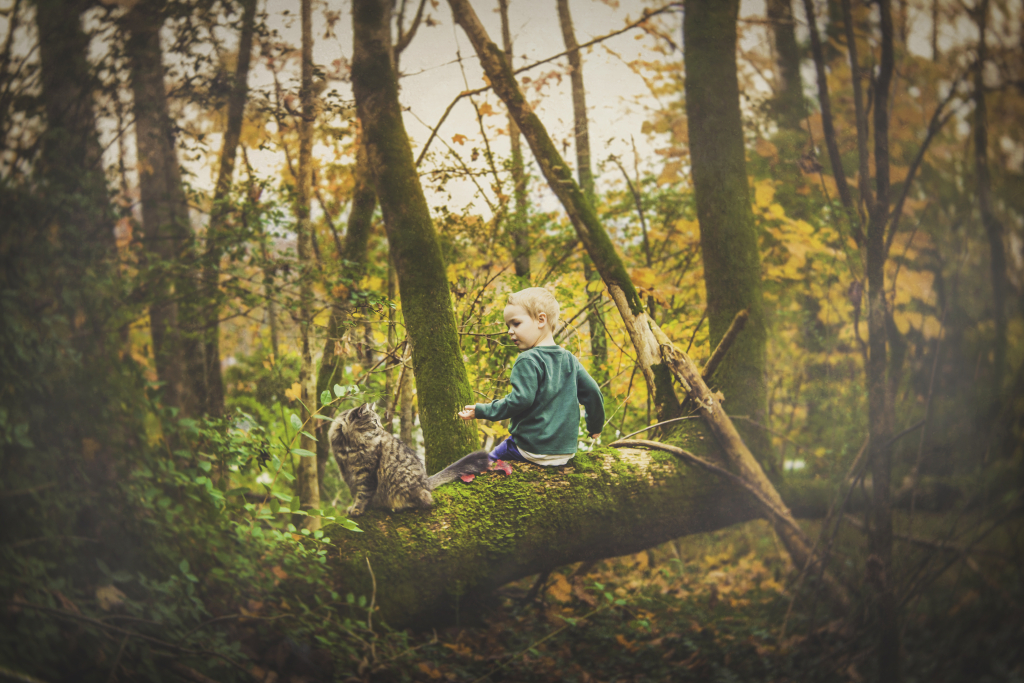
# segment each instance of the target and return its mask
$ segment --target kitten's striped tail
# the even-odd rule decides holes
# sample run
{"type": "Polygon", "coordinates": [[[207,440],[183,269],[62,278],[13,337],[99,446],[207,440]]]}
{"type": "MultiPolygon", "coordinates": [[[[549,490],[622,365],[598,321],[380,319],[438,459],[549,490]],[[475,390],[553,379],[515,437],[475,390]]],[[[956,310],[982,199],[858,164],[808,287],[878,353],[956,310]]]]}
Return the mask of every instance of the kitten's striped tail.
{"type": "Polygon", "coordinates": [[[427,479],[427,488],[432,490],[444,484],[450,483],[465,474],[479,474],[487,470],[490,464],[487,450],[478,450],[466,456],[427,479]]]}

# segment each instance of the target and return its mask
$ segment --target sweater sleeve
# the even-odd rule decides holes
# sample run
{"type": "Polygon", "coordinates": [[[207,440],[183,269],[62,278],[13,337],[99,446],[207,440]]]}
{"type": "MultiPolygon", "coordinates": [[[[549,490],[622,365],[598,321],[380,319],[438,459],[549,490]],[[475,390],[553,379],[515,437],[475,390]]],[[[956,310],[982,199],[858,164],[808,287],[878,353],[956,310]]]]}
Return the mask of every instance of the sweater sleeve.
{"type": "Polygon", "coordinates": [[[529,358],[522,357],[514,364],[510,379],[512,387],[511,393],[506,397],[487,404],[475,404],[476,417],[494,421],[515,417],[532,406],[536,398],[540,377],[540,368],[529,358]]]}
{"type": "Polygon", "coordinates": [[[585,407],[587,434],[599,434],[603,430],[605,417],[603,398],[599,386],[582,365],[578,364],[576,376],[578,400],[585,407]]]}

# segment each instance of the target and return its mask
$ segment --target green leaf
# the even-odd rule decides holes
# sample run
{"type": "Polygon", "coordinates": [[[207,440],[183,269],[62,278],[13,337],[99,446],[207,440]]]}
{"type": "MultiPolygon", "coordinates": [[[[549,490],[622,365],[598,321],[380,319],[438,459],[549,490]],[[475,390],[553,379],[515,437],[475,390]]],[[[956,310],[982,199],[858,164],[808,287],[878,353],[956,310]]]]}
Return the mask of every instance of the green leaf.
{"type": "Polygon", "coordinates": [[[283,502],[291,502],[293,498],[291,495],[284,493],[276,492],[272,492],[272,496],[278,499],[283,502]]]}
{"type": "Polygon", "coordinates": [[[293,427],[297,429],[301,429],[303,424],[299,417],[294,414],[290,414],[290,422],[293,427]]]}
{"type": "Polygon", "coordinates": [[[319,420],[324,421],[331,421],[334,419],[332,418],[324,415],[318,414],[314,414],[313,417],[319,420]]]}
{"type": "Polygon", "coordinates": [[[183,559],[178,566],[182,573],[188,573],[190,568],[189,563],[187,559],[183,559]]]}
{"type": "Polygon", "coordinates": [[[310,451],[306,449],[299,448],[291,449],[291,453],[299,455],[302,457],[316,457],[316,453],[310,451]]]}
{"type": "Polygon", "coordinates": [[[313,537],[316,539],[321,539],[323,536],[323,532],[322,530],[318,530],[313,533],[313,537]]]}
{"type": "Polygon", "coordinates": [[[335,384],[334,388],[333,388],[335,395],[335,396],[339,398],[343,396],[344,392],[344,391],[343,387],[339,384],[335,384]]]}
{"type": "Polygon", "coordinates": [[[311,533],[310,529],[304,528],[300,530],[300,533],[305,536],[309,536],[311,533]]]}
{"type": "Polygon", "coordinates": [[[362,531],[356,523],[351,520],[347,518],[342,518],[338,520],[339,524],[350,531],[363,533],[362,531]]]}
{"type": "Polygon", "coordinates": [[[319,440],[314,436],[306,431],[302,431],[301,434],[311,439],[312,441],[316,442],[319,440]]]}
{"type": "Polygon", "coordinates": [[[199,461],[198,465],[200,469],[206,472],[210,472],[212,468],[212,464],[207,461],[199,461]]]}
{"type": "Polygon", "coordinates": [[[269,505],[272,512],[276,515],[280,510],[280,501],[276,498],[272,498],[269,505]]]}
{"type": "Polygon", "coordinates": [[[324,390],[320,396],[320,401],[321,405],[325,405],[330,403],[332,399],[330,391],[324,390]]]}

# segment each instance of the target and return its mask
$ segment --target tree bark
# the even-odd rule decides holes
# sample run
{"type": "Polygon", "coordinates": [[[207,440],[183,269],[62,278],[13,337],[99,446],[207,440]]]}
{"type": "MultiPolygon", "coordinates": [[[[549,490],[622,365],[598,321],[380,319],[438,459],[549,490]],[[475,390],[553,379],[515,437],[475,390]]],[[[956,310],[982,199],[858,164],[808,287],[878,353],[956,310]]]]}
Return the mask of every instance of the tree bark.
{"type": "Polygon", "coordinates": [[[496,93],[503,101],[524,135],[547,182],[562,204],[580,239],[602,278],[621,316],[636,352],[649,392],[658,405],[671,408],[676,402],[668,372],[659,358],[657,343],[651,330],[644,306],[627,273],[624,265],[595,211],[576,182],[540,120],[528,105],[502,52],[490,39],[468,0],[448,0],[456,21],[467,34],[496,93]]]}
{"type": "MultiPolygon", "coordinates": [[[[332,539],[328,558],[339,591],[370,596],[372,588],[368,559],[378,587],[376,598],[382,618],[393,628],[438,626],[466,616],[486,595],[507,582],[577,562],[587,562],[638,552],[675,538],[719,529],[762,516],[763,506],[746,491],[716,475],[688,465],[666,453],[628,448],[605,448],[589,453],[580,453],[563,469],[515,463],[512,476],[482,475],[468,485],[457,482],[435,489],[433,510],[392,513],[372,509],[358,520],[363,533],[352,533],[331,525],[324,530],[332,539]]],[[[682,446],[708,461],[711,436],[699,427],[681,438],[682,446]]],[[[797,487],[792,490],[795,507],[805,492],[797,487]]],[[[816,505],[814,510],[823,512],[827,505],[816,505]]]]}
{"type": "Polygon", "coordinates": [[[789,130],[799,130],[806,115],[806,107],[803,95],[800,73],[800,53],[796,38],[795,25],[791,6],[792,0],[767,0],[767,18],[771,27],[777,82],[773,105],[774,114],[779,127],[789,130]]]}
{"type": "MultiPolygon", "coordinates": [[[[509,114],[508,123],[511,146],[511,164],[510,168],[513,184],[513,195],[516,203],[515,211],[512,215],[511,231],[513,247],[513,255],[516,275],[529,284],[531,275],[530,260],[531,253],[527,220],[528,204],[525,167],[521,148],[520,131],[513,117],[509,114]]],[[[508,0],[499,0],[499,11],[501,16],[503,44],[509,68],[513,68],[512,43],[508,17],[508,0]]]]}
{"type": "Polygon", "coordinates": [[[224,388],[220,362],[219,333],[219,304],[218,279],[225,238],[224,229],[231,208],[228,200],[242,127],[248,89],[247,84],[251,57],[256,11],[256,0],[242,0],[243,13],[236,68],[227,107],[227,118],[209,225],[207,232],[203,280],[208,311],[204,328],[205,373],[207,389],[206,413],[215,416],[222,416],[224,407],[224,388]]]}
{"type": "MultiPolygon", "coordinates": [[[[743,334],[718,370],[717,380],[727,394],[729,413],[760,416],[766,413],[765,357],[766,335],[761,288],[761,265],[746,173],[736,65],[736,23],[739,1],[693,0],[687,4],[683,27],[685,47],[686,83],[686,107],[689,123],[693,181],[704,267],[711,346],[717,345],[739,311],[746,309],[749,317],[743,334]]],[[[766,457],[770,445],[763,431],[744,433],[755,453],[766,457]]]]}
{"type": "MultiPolygon", "coordinates": [[[[582,61],[574,31],[568,0],[556,0],[562,34],[571,70],[570,76],[574,116],[574,137],[577,160],[577,178],[584,195],[591,206],[597,207],[594,178],[592,170],[585,88],[582,69],[582,61]]],[[[601,310],[601,300],[591,303],[587,318],[590,334],[593,375],[598,384],[603,384],[607,379],[607,344],[601,310]]],[[[588,283],[600,281],[600,275],[594,267],[589,255],[583,255],[584,276],[588,283]]],[[[510,47],[506,45],[506,53],[510,47]]]]}
{"type": "Polygon", "coordinates": [[[990,258],[990,275],[995,326],[994,357],[992,374],[994,386],[999,393],[1006,373],[1006,359],[1008,346],[1006,301],[1008,288],[1007,263],[1003,238],[1003,226],[993,209],[991,175],[988,162],[987,108],[984,90],[984,69],[988,55],[986,40],[989,0],[981,0],[973,13],[979,34],[976,61],[974,65],[974,90],[973,97],[975,104],[973,125],[975,173],[979,212],[989,244],[990,258]]]}
{"type": "MultiPolygon", "coordinates": [[[[371,580],[366,561],[368,557],[378,585],[388,587],[375,595],[383,617],[392,627],[427,626],[453,622],[461,611],[464,616],[482,596],[510,581],[571,563],[601,559],[639,551],[680,536],[714,530],[756,517],[760,510],[746,493],[708,473],[685,467],[668,454],[627,449],[605,449],[591,453],[581,453],[565,468],[545,468],[516,462],[512,476],[482,475],[467,486],[459,481],[435,490],[432,511],[392,513],[369,511],[358,521],[364,533],[354,534],[335,527],[326,529],[333,542],[328,561],[342,589],[370,596],[371,580]]],[[[693,434],[685,442],[698,456],[707,453],[693,434]]]]}
{"type": "MultiPolygon", "coordinates": [[[[858,54],[858,47],[851,4],[851,0],[842,0],[842,6],[851,76],[858,145],[858,173],[857,182],[860,205],[864,207],[869,216],[874,210],[874,203],[870,188],[870,160],[868,152],[869,134],[867,120],[867,113],[864,106],[862,88],[861,69],[858,54]]],[[[854,234],[859,234],[859,228],[854,234]]]]}
{"type": "Polygon", "coordinates": [[[868,561],[867,570],[869,579],[874,588],[879,624],[878,680],[888,683],[899,680],[899,634],[897,608],[892,582],[892,533],[891,472],[892,402],[891,385],[887,377],[887,304],[885,296],[884,266],[886,259],[885,233],[889,218],[890,169],[888,119],[890,87],[894,69],[893,28],[890,0],[880,0],[881,55],[874,93],[875,176],[876,180],[875,209],[871,214],[866,241],[866,264],[868,284],[868,306],[869,350],[866,376],[870,441],[869,452],[873,482],[873,522],[870,542],[872,554],[868,561]]]}
{"type": "MultiPolygon", "coordinates": [[[[302,405],[312,410],[316,402],[311,345],[313,295],[311,280],[313,227],[309,217],[312,192],[312,134],[316,116],[312,80],[312,37],[311,0],[301,0],[301,69],[300,92],[301,115],[299,125],[299,155],[296,181],[297,253],[300,268],[299,285],[299,324],[302,361],[299,376],[302,405]]],[[[303,510],[320,508],[317,458],[304,456],[299,459],[297,470],[297,491],[303,510]]],[[[302,527],[316,531],[320,526],[320,517],[304,516],[299,518],[302,527]]],[[[315,453],[316,442],[303,434],[300,438],[300,448],[315,453]]]]}
{"type": "Polygon", "coordinates": [[[817,28],[813,0],[803,0],[808,26],[812,51],[814,59],[819,100],[821,111],[823,133],[833,176],[836,184],[840,200],[847,213],[854,235],[859,241],[860,227],[857,221],[853,202],[838,146],[831,107],[831,101],[825,68],[825,55],[817,28]]]}
{"type": "MultiPolygon", "coordinates": [[[[344,244],[339,259],[345,266],[345,278],[350,281],[352,290],[357,287],[365,272],[369,240],[372,230],[372,221],[377,202],[371,176],[367,154],[363,144],[360,140],[356,145],[356,160],[353,172],[353,191],[344,244]]],[[[317,376],[316,389],[317,410],[322,414],[323,404],[320,397],[325,390],[331,392],[334,385],[341,382],[344,376],[344,356],[335,351],[344,333],[346,324],[350,316],[351,296],[350,292],[340,300],[334,301],[331,310],[323,352],[317,376]]],[[[317,441],[316,446],[318,473],[322,474],[331,455],[327,435],[330,422],[317,421],[317,441]]]]}
{"type": "Polygon", "coordinates": [[[357,0],[353,6],[354,51],[352,77],[357,106],[394,264],[398,272],[399,288],[412,354],[429,473],[435,472],[478,447],[477,427],[471,422],[457,420],[456,413],[473,400],[461,352],[446,272],[440,248],[416,169],[402,118],[390,36],[390,2],[386,0],[357,0]]]}
{"type": "Polygon", "coordinates": [[[205,362],[199,337],[194,331],[199,318],[195,300],[195,285],[191,271],[193,242],[188,205],[176,156],[174,128],[168,110],[159,33],[163,22],[163,3],[139,3],[125,16],[125,24],[131,33],[125,45],[130,67],[134,103],[143,229],[147,259],[154,285],[150,293],[150,318],[154,357],[158,376],[165,384],[165,401],[170,405],[179,407],[185,416],[200,415],[205,406],[205,362]]]}

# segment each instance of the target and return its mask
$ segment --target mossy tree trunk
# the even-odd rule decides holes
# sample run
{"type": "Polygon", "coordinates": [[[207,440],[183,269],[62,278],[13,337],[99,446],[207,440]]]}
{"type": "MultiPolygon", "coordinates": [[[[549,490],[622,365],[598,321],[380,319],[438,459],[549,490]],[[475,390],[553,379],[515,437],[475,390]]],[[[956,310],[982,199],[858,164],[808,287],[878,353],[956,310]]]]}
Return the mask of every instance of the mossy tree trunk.
{"type": "Polygon", "coordinates": [[[326,530],[335,545],[329,556],[337,580],[346,590],[369,595],[371,582],[366,557],[376,576],[381,615],[392,627],[423,626],[453,621],[460,610],[465,614],[479,597],[512,580],[575,562],[601,559],[639,551],[680,536],[721,528],[757,516],[754,506],[739,493],[710,476],[679,464],[674,457],[654,452],[606,449],[577,455],[571,466],[558,469],[516,464],[510,477],[482,476],[468,485],[458,482],[434,490],[434,507],[430,512],[369,512],[358,521],[365,534],[353,534],[336,527],[326,530]]]}
{"type": "Polygon", "coordinates": [[[650,395],[655,398],[659,416],[673,416],[679,406],[672,389],[670,374],[662,362],[643,302],[633,285],[621,259],[592,206],[559,153],[543,124],[529,106],[503,53],[489,37],[468,0],[448,0],[456,21],[466,33],[496,94],[501,98],[526,139],[549,186],[561,202],[580,239],[604,282],[622,318],[636,352],[650,395]]]}
{"type": "MultiPolygon", "coordinates": [[[[312,134],[316,116],[312,80],[312,35],[311,0],[301,0],[301,69],[300,92],[301,113],[299,125],[299,154],[296,183],[296,211],[297,255],[300,269],[298,321],[302,360],[299,377],[302,404],[313,409],[316,400],[311,343],[314,301],[311,281],[313,228],[310,218],[310,208],[312,192],[312,134]]],[[[304,510],[320,507],[317,458],[302,456],[297,467],[297,492],[304,510]]],[[[320,517],[304,516],[299,519],[304,528],[315,530],[320,527],[320,517]]],[[[315,452],[316,442],[304,434],[300,438],[300,447],[307,452],[315,452]]]]}
{"type": "Polygon", "coordinates": [[[217,286],[225,238],[224,232],[230,209],[228,196],[235,167],[236,153],[241,134],[248,89],[248,75],[251,57],[256,11],[256,0],[242,0],[243,12],[236,68],[228,100],[225,131],[206,242],[206,250],[203,274],[204,293],[207,307],[203,336],[207,393],[206,400],[206,413],[220,417],[224,408],[224,387],[220,364],[219,329],[220,298],[217,286]]]}
{"type": "Polygon", "coordinates": [[[437,471],[478,447],[478,438],[475,423],[458,420],[455,413],[473,400],[459,342],[445,265],[416,169],[402,118],[390,33],[390,2],[386,0],[356,0],[353,7],[354,49],[352,77],[358,112],[394,264],[397,270],[402,307],[410,342],[429,473],[437,471]]]}
{"type": "MultiPolygon", "coordinates": [[[[339,591],[371,596],[372,584],[367,559],[375,577],[380,615],[393,628],[447,624],[469,613],[481,598],[507,582],[577,562],[584,562],[638,552],[678,537],[724,528],[760,516],[761,509],[750,494],[710,473],[686,465],[666,452],[604,448],[579,455],[566,468],[545,468],[516,462],[512,476],[484,475],[467,485],[457,482],[435,489],[433,510],[392,513],[373,509],[358,519],[363,533],[352,533],[331,524],[325,530],[332,543],[328,558],[339,591]]],[[[681,444],[699,457],[707,459],[711,435],[699,427],[682,437],[681,444]]],[[[792,492],[798,499],[808,493],[796,487],[792,492]]],[[[810,498],[815,499],[822,492],[812,489],[810,498]]]]}
{"type": "MultiPolygon", "coordinates": [[[[693,180],[706,285],[711,348],[717,345],[740,310],[748,310],[749,318],[745,328],[714,377],[715,384],[724,388],[728,412],[762,421],[766,411],[766,334],[761,286],[761,269],[757,231],[753,216],[746,171],[736,63],[736,24],[739,0],[693,0],[687,3],[683,26],[686,79],[685,89],[693,180]]],[[[753,452],[763,459],[770,444],[763,431],[752,428],[742,432],[753,452]]]]}
{"type": "Polygon", "coordinates": [[[164,2],[138,3],[124,18],[130,34],[125,47],[130,67],[134,106],[143,230],[147,265],[154,284],[149,294],[152,342],[158,376],[166,385],[164,397],[168,404],[179,407],[184,415],[195,416],[204,411],[206,390],[203,349],[197,329],[201,321],[195,295],[196,283],[191,268],[194,263],[194,236],[191,229],[189,210],[176,155],[174,127],[168,109],[159,33],[164,20],[164,2]]]}

